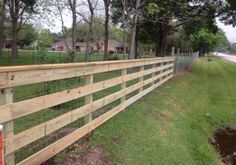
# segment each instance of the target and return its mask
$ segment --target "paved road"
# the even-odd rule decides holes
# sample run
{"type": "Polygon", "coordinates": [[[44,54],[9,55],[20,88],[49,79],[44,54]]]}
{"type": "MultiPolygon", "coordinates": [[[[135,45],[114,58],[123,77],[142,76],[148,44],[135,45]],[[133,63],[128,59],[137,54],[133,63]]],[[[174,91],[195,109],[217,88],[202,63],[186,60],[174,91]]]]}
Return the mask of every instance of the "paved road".
{"type": "Polygon", "coordinates": [[[217,56],[221,57],[226,60],[236,63],[236,56],[223,53],[217,53],[217,56]]]}

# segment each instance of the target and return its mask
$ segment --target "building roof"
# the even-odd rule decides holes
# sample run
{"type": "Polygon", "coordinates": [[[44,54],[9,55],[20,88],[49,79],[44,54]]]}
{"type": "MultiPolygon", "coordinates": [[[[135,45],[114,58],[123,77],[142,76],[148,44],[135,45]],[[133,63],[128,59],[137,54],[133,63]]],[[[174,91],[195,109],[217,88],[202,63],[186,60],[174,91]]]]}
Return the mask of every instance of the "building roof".
{"type": "Polygon", "coordinates": [[[114,47],[119,48],[124,47],[124,44],[118,41],[114,40],[109,40],[108,43],[112,45],[114,47]]]}
{"type": "MultiPolygon", "coordinates": [[[[124,46],[124,44],[118,41],[114,40],[108,40],[108,44],[109,44],[116,48],[123,48],[124,46]]],[[[55,46],[60,47],[65,46],[65,41],[63,40],[52,44],[51,45],[51,46],[55,46]]],[[[86,47],[86,42],[76,42],[76,46],[82,47],[86,47]]],[[[68,46],[71,47],[72,47],[72,40],[71,38],[67,38],[66,41],[68,46]]],[[[91,45],[95,45],[93,44],[91,43],[91,45]]]]}
{"type": "MultiPolygon", "coordinates": [[[[64,46],[65,45],[65,41],[64,40],[51,44],[51,46],[64,46]]],[[[76,42],[76,46],[85,47],[86,47],[86,43],[84,42],[76,42]]],[[[66,41],[66,42],[68,46],[72,46],[72,39],[71,38],[67,38],[66,41]]]]}

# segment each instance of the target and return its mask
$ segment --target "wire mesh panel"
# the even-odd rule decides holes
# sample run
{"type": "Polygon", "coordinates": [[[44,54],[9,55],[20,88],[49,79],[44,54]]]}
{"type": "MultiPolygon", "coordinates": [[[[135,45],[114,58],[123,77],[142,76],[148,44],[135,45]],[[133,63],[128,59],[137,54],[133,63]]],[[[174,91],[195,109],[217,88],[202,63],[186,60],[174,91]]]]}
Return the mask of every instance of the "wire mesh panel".
{"type": "Polygon", "coordinates": [[[183,73],[186,70],[192,66],[199,57],[199,52],[194,52],[196,53],[184,53],[180,56],[178,56],[175,58],[175,62],[174,73],[176,75],[183,73]]]}

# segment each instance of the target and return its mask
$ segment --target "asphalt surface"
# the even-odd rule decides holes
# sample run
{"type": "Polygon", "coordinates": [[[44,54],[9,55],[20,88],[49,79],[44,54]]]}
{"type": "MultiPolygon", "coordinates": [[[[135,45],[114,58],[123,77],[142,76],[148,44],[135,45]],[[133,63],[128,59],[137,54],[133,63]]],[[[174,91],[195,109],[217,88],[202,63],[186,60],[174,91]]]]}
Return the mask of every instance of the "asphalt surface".
{"type": "Polygon", "coordinates": [[[223,53],[215,53],[215,55],[220,57],[226,60],[236,63],[236,55],[234,56],[235,55],[231,55],[223,53]]]}

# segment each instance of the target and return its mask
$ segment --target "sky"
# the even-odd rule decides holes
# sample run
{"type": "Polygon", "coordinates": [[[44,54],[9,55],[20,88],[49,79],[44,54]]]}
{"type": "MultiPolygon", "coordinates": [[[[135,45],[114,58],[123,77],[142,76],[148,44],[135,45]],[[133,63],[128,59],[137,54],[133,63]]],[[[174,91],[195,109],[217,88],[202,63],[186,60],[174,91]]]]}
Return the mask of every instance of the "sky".
{"type": "Polygon", "coordinates": [[[219,27],[224,31],[226,36],[231,43],[236,43],[236,27],[228,26],[225,25],[217,20],[217,23],[218,27],[219,27]]]}

